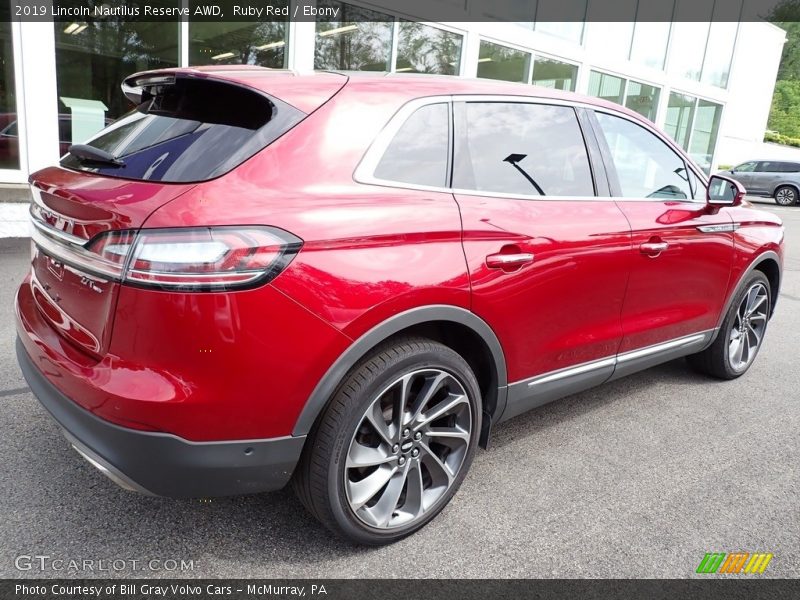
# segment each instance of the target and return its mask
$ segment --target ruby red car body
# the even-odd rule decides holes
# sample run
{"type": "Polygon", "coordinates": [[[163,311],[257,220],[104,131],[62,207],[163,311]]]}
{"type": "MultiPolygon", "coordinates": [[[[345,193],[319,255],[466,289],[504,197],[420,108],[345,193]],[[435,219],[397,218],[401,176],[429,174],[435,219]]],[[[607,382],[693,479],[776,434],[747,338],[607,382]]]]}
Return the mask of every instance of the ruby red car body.
{"type": "MultiPolygon", "coordinates": [[[[228,173],[201,183],[166,183],[107,177],[54,166],[31,176],[32,190],[55,222],[70,221],[72,234],[88,241],[104,231],[263,225],[286,231],[302,240],[302,248],[271,282],[242,290],[203,292],[166,291],[98,280],[89,285],[76,273],[58,276],[59,262],[35,249],[32,274],[19,287],[16,313],[23,357],[55,390],[97,418],[127,430],[169,435],[189,443],[227,442],[244,444],[239,461],[247,461],[250,440],[296,439],[296,460],[304,439],[344,374],[381,341],[404,331],[424,332],[461,352],[476,372],[483,397],[484,428],[571,389],[528,399],[525,391],[538,381],[572,368],[703,333],[687,350],[699,351],[710,343],[743,274],[758,267],[778,286],[782,256],[782,226],[774,215],[745,205],[711,209],[704,202],[612,200],[607,168],[592,164],[598,198],[497,200],[495,195],[358,181],[353,174],[379,134],[405,104],[423,97],[498,97],[610,110],[653,131],[651,125],[624,108],[579,96],[511,84],[432,77],[349,77],[339,74],[296,75],[243,68],[172,71],[168,74],[217,80],[264,91],[308,115],[286,133],[228,173]],[[487,265],[487,256],[509,252],[535,255],[534,264],[505,270],[487,265]],[[642,254],[638,246],[653,240],[671,244],[657,259],[642,254]],[[697,228],[718,225],[729,226],[711,234],[697,228]]],[[[626,368],[613,362],[574,389],[624,374],[626,368]]],[[[200,485],[181,491],[169,486],[154,491],[171,495],[214,494],[215,490],[200,485]]],[[[252,482],[233,491],[270,489],[278,484],[252,482]]],[[[293,467],[288,460],[279,482],[286,483],[293,467]]]]}

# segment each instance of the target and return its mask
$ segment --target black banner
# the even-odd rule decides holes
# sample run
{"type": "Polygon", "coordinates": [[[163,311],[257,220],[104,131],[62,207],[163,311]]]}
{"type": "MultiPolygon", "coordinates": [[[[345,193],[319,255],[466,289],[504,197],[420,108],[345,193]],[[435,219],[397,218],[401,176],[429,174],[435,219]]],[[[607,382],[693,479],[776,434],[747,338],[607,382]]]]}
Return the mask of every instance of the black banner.
{"type": "Polygon", "coordinates": [[[7,600],[55,600],[68,598],[72,600],[138,600],[163,599],[296,600],[302,598],[312,600],[479,600],[499,599],[520,600],[554,598],[579,598],[583,599],[632,598],[653,600],[681,598],[726,599],[787,599],[800,597],[800,580],[781,580],[746,577],[733,577],[722,579],[662,580],[348,580],[132,580],[0,580],[0,598],[7,600]]]}
{"type": "MultiPolygon", "coordinates": [[[[729,0],[713,2],[678,2],[674,0],[575,0],[568,2],[560,0],[371,0],[366,6],[362,20],[379,21],[398,17],[416,21],[463,22],[472,21],[551,22],[596,21],[600,22],[661,21],[679,21],[724,22],[765,20],[800,21],[800,0],[729,0]]],[[[183,20],[192,21],[264,22],[277,21],[337,21],[342,19],[348,5],[337,0],[22,0],[11,0],[11,19],[20,21],[129,20],[154,22],[183,20]]]]}

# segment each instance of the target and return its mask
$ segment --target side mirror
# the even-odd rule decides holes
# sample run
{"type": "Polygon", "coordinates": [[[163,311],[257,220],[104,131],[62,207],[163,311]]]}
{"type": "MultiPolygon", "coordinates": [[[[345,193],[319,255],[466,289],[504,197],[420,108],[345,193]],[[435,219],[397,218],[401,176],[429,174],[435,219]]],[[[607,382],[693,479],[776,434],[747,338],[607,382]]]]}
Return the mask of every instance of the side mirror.
{"type": "Polygon", "coordinates": [[[732,179],[718,175],[714,175],[710,177],[706,195],[707,204],[714,206],[736,206],[741,204],[745,197],[746,191],[742,184],[732,179]]]}

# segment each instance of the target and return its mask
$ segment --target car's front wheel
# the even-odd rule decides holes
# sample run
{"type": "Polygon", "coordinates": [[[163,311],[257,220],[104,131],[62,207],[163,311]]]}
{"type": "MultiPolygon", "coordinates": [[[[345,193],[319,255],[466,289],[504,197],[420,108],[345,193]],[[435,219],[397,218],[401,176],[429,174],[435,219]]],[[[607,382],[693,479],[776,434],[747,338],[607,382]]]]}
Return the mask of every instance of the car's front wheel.
{"type": "Polygon", "coordinates": [[[295,490],[303,503],[323,524],[336,533],[358,543],[376,545],[390,543],[419,530],[442,510],[458,489],[472,461],[480,431],[481,409],[479,388],[474,374],[464,359],[450,348],[432,340],[415,338],[400,340],[380,348],[360,363],[345,379],[313,430],[293,480],[295,490]]]}
{"type": "Polygon", "coordinates": [[[753,363],[763,341],[770,315],[771,305],[771,293],[769,281],[761,271],[754,271],[747,279],[735,296],[714,343],[703,352],[687,357],[691,365],[697,370],[722,379],[733,379],[745,373],[753,363]]]}
{"type": "Polygon", "coordinates": [[[797,189],[791,186],[782,186],[776,189],[774,197],[777,204],[783,206],[790,206],[796,204],[798,200],[798,193],[797,189]]]}

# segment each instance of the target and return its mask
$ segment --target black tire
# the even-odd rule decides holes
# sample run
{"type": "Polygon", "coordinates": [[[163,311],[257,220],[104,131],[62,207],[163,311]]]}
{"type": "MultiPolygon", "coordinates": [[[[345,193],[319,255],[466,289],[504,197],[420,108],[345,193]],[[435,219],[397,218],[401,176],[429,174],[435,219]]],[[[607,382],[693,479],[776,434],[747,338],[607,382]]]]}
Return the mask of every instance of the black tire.
{"type": "Polygon", "coordinates": [[[797,188],[787,185],[778,187],[775,191],[774,196],[777,205],[784,206],[791,206],[798,203],[798,192],[797,188]]]}
{"type": "Polygon", "coordinates": [[[771,291],[769,281],[761,271],[754,271],[746,279],[734,295],[720,330],[713,344],[704,351],[687,357],[689,364],[697,371],[724,380],[734,379],[744,374],[753,363],[762,344],[771,309],[771,291]],[[731,338],[734,328],[737,324],[737,314],[747,294],[757,284],[763,285],[766,292],[765,310],[766,318],[764,322],[760,340],[752,356],[742,368],[735,368],[730,352],[731,338]]]}
{"type": "MultiPolygon", "coordinates": [[[[350,371],[339,387],[312,430],[292,480],[295,493],[311,514],[335,534],[356,543],[370,545],[382,545],[392,543],[417,531],[433,519],[446,505],[459,488],[474,457],[481,428],[481,398],[478,383],[470,367],[462,357],[450,348],[432,340],[414,337],[396,340],[377,348],[350,371]],[[347,485],[351,485],[346,467],[351,446],[363,431],[365,415],[396,381],[404,375],[423,372],[429,369],[440,370],[458,382],[468,398],[468,403],[462,400],[461,414],[469,416],[471,427],[469,439],[463,442],[460,466],[447,490],[428,508],[420,508],[421,514],[407,525],[390,528],[372,527],[357,516],[348,499],[347,485]]],[[[422,455],[418,460],[420,490],[423,486],[422,455]]],[[[393,411],[387,426],[393,427],[395,415],[393,411]]],[[[411,459],[409,454],[407,471],[411,471],[411,459]]],[[[400,425],[403,432],[408,431],[406,425],[400,425]]],[[[393,505],[392,511],[398,510],[400,505],[393,505]]],[[[421,491],[419,506],[423,505],[421,491]]],[[[408,485],[404,477],[402,486],[408,485]]]]}

